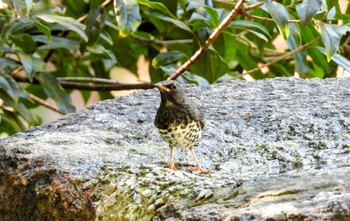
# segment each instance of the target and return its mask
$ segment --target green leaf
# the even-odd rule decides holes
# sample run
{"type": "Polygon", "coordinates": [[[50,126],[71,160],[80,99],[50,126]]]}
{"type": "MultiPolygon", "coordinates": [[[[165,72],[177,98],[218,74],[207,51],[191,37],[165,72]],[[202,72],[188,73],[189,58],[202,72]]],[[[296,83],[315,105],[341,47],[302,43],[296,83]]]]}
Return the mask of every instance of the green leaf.
{"type": "Polygon", "coordinates": [[[322,4],[320,0],[303,0],[303,2],[297,5],[296,8],[297,11],[299,15],[302,26],[303,25],[307,24],[309,21],[318,10],[320,10],[322,4]]]}
{"type": "Polygon", "coordinates": [[[174,15],[178,14],[177,13],[178,8],[178,4],[179,0],[170,0],[172,1],[166,0],[157,0],[155,1],[161,3],[174,15]]]}
{"type": "MultiPolygon", "coordinates": [[[[321,67],[325,70],[328,70],[329,66],[329,64],[327,61],[326,57],[318,50],[314,48],[310,47],[308,48],[307,49],[307,54],[312,58],[312,62],[321,67]]],[[[315,26],[314,24],[309,23],[308,25],[303,27],[300,31],[301,31],[301,39],[303,39],[303,42],[309,42],[320,35],[319,32],[316,31],[315,26]]]]}
{"type": "Polygon", "coordinates": [[[28,16],[31,10],[33,2],[31,1],[33,0],[25,0],[26,4],[26,9],[27,7],[26,14],[28,16]]]}
{"type": "Polygon", "coordinates": [[[103,59],[109,59],[114,63],[118,62],[113,52],[112,51],[107,49],[101,45],[97,45],[93,47],[89,47],[88,46],[87,51],[90,52],[89,56],[85,58],[84,59],[88,61],[93,61],[103,59]]]}
{"type": "Polygon", "coordinates": [[[9,106],[13,107],[16,106],[17,102],[17,100],[14,100],[14,98],[10,96],[7,92],[7,91],[0,87],[0,90],[1,98],[5,106],[9,106]]]}
{"type": "Polygon", "coordinates": [[[335,19],[336,14],[337,12],[336,7],[334,7],[330,9],[327,13],[327,18],[328,20],[332,20],[335,19]]]}
{"type": "Polygon", "coordinates": [[[329,67],[329,63],[328,63],[326,58],[323,53],[318,50],[314,48],[308,48],[307,53],[308,51],[308,57],[309,55],[312,59],[312,62],[316,65],[320,67],[324,70],[328,70],[329,67]]]}
{"type": "Polygon", "coordinates": [[[197,31],[203,28],[209,27],[211,28],[215,28],[215,25],[208,19],[202,15],[198,13],[194,12],[191,16],[189,20],[192,24],[192,29],[193,31],[197,31]]]}
{"type": "Polygon", "coordinates": [[[205,78],[195,74],[189,73],[185,73],[181,75],[188,83],[194,83],[198,85],[208,85],[209,83],[205,78]]]}
{"type": "Polygon", "coordinates": [[[168,65],[160,66],[160,69],[168,76],[169,76],[175,72],[176,72],[176,71],[179,67],[178,65],[174,64],[170,64],[168,65]]]}
{"type": "MultiPolygon", "coordinates": [[[[176,19],[176,18],[168,9],[165,5],[159,2],[157,2],[146,0],[137,0],[137,3],[142,6],[158,11],[168,16],[174,18],[172,19],[176,19]]],[[[170,2],[169,0],[168,2],[170,2]]]]}
{"type": "Polygon", "coordinates": [[[329,24],[325,24],[320,22],[316,22],[320,28],[321,36],[326,49],[327,60],[330,61],[332,57],[338,49],[339,47],[341,37],[346,34],[346,32],[350,31],[350,27],[348,26],[342,26],[329,24]]]}
{"type": "MultiPolygon", "coordinates": [[[[241,48],[240,50],[237,50],[237,59],[240,64],[243,68],[243,69],[248,71],[257,67],[257,64],[258,62],[254,60],[247,50],[241,50],[245,48],[241,48]]],[[[251,76],[255,79],[261,79],[265,78],[265,75],[262,74],[261,71],[257,71],[251,74],[251,76]]]]}
{"type": "Polygon", "coordinates": [[[26,54],[28,53],[20,52],[19,51],[18,55],[25,71],[28,78],[32,81],[33,77],[33,60],[32,55],[26,54]]]}
{"type": "MultiPolygon", "coordinates": [[[[308,71],[309,70],[307,65],[306,56],[306,52],[304,51],[300,51],[292,55],[295,60],[295,71],[299,73],[300,77],[305,78],[308,71]]],[[[291,29],[291,33],[288,38],[287,41],[288,48],[291,50],[293,50],[297,48],[301,45],[300,34],[299,32],[295,30],[296,28],[296,26],[294,30],[294,28],[291,29]]],[[[296,24],[291,24],[291,26],[294,25],[296,24]]]]}
{"type": "MultiPolygon", "coordinates": [[[[88,16],[86,20],[86,27],[85,32],[88,37],[89,41],[88,39],[87,45],[91,46],[91,45],[95,44],[99,37],[101,32],[101,26],[100,17],[102,9],[99,7],[95,9],[88,15],[88,16]]],[[[104,23],[103,21],[102,23],[104,23]]]]}
{"type": "Polygon", "coordinates": [[[15,60],[14,60],[10,58],[0,58],[0,69],[5,69],[7,67],[11,67],[11,68],[20,66],[20,63],[15,60]]]}
{"type": "Polygon", "coordinates": [[[29,122],[29,123],[34,121],[34,119],[33,115],[22,103],[18,103],[17,107],[16,108],[16,109],[21,116],[27,121],[29,122]]]}
{"type": "MultiPolygon", "coordinates": [[[[336,53],[330,58],[340,66],[343,67],[346,71],[350,72],[350,61],[341,55],[337,53],[336,53]]],[[[321,47],[314,47],[316,48],[324,54],[327,55],[327,53],[325,49],[321,47]]]]}
{"type": "Polygon", "coordinates": [[[229,71],[229,68],[227,64],[224,60],[219,54],[218,52],[212,49],[210,49],[202,55],[201,59],[198,60],[195,64],[190,67],[191,73],[193,73],[201,76],[205,78],[211,83],[215,82],[217,79],[229,71]]]}
{"type": "Polygon", "coordinates": [[[226,32],[224,31],[217,39],[217,40],[213,42],[213,46],[218,53],[222,56],[226,63],[229,65],[230,69],[232,69],[237,66],[236,57],[236,51],[240,49],[241,48],[241,44],[237,42],[237,36],[233,34],[230,32],[226,32]]]}
{"type": "Polygon", "coordinates": [[[9,96],[13,98],[13,100],[17,100],[17,99],[14,92],[11,87],[8,81],[5,77],[1,76],[0,77],[0,88],[2,88],[9,96]]]}
{"type": "Polygon", "coordinates": [[[27,129],[25,128],[26,127],[22,128],[23,124],[20,123],[19,117],[18,115],[13,113],[14,112],[7,111],[5,110],[3,115],[1,116],[3,117],[0,125],[0,132],[4,132],[8,134],[9,135],[11,135],[16,134],[14,133],[27,129]],[[18,123],[19,121],[19,125],[18,123]]]}
{"type": "Polygon", "coordinates": [[[139,5],[133,0],[114,0],[114,9],[119,29],[119,34],[121,37],[125,37],[136,31],[141,22],[141,19],[139,5]]]}
{"type": "Polygon", "coordinates": [[[264,3],[267,10],[270,14],[272,18],[275,22],[278,28],[283,39],[286,40],[288,37],[290,32],[288,24],[288,18],[286,18],[282,11],[286,11],[283,5],[280,4],[276,2],[271,2],[268,0],[263,0],[264,3]]]}
{"type": "Polygon", "coordinates": [[[49,74],[45,73],[38,73],[35,77],[39,82],[42,87],[43,87],[46,94],[55,101],[58,107],[62,112],[67,113],[71,113],[75,112],[75,108],[72,104],[71,98],[70,98],[69,94],[66,93],[59,83],[57,79],[53,76],[49,74]]]}
{"type": "Polygon", "coordinates": [[[332,58],[332,60],[340,66],[344,68],[347,72],[350,72],[350,63],[348,59],[337,53],[335,53],[332,58]]]}
{"type": "Polygon", "coordinates": [[[335,6],[339,4],[337,3],[340,1],[328,0],[322,0],[323,4],[325,1],[326,8],[327,6],[326,10],[329,10],[335,6]]]}
{"type": "Polygon", "coordinates": [[[113,45],[113,41],[111,37],[108,32],[107,32],[104,30],[102,30],[100,34],[101,39],[102,39],[110,45],[113,45]]]}
{"type": "Polygon", "coordinates": [[[205,6],[203,7],[205,11],[206,11],[215,27],[218,27],[220,23],[219,15],[217,11],[215,9],[208,6],[205,6]]]}
{"type": "Polygon", "coordinates": [[[181,59],[185,56],[184,55],[182,52],[176,51],[172,51],[170,52],[164,52],[157,55],[152,61],[152,66],[156,68],[162,66],[179,61],[181,59]]]}
{"type": "Polygon", "coordinates": [[[48,40],[48,43],[52,42],[51,41],[51,33],[50,29],[46,26],[39,22],[34,22],[34,24],[33,22],[34,26],[38,28],[39,30],[40,31],[45,34],[48,40]]]}
{"type": "Polygon", "coordinates": [[[154,11],[155,12],[148,12],[147,14],[151,21],[152,17],[154,17],[161,20],[169,22],[182,29],[191,33],[192,33],[192,31],[186,24],[179,20],[175,19],[172,18],[162,14],[154,11]]]}
{"type": "Polygon", "coordinates": [[[246,28],[250,29],[253,28],[257,29],[263,33],[265,35],[271,38],[269,31],[266,28],[266,27],[256,22],[247,20],[237,20],[230,22],[229,26],[233,28],[246,28]]]}
{"type": "Polygon", "coordinates": [[[46,22],[51,23],[56,23],[64,27],[68,30],[74,31],[76,33],[85,41],[87,42],[88,40],[88,38],[84,31],[85,25],[82,24],[72,18],[68,17],[60,16],[56,15],[42,14],[38,14],[40,15],[36,15],[36,17],[46,22]]]}
{"type": "Polygon", "coordinates": [[[320,78],[324,78],[325,76],[325,71],[327,71],[318,66],[314,64],[313,65],[312,64],[313,68],[310,68],[308,72],[308,77],[311,78],[316,78],[314,77],[320,78]]]}
{"type": "Polygon", "coordinates": [[[69,50],[75,50],[79,48],[80,41],[72,39],[65,37],[67,38],[62,37],[58,37],[52,36],[52,40],[53,41],[49,42],[47,36],[43,35],[36,35],[32,37],[35,41],[45,43],[46,45],[39,46],[38,49],[39,50],[54,49],[61,48],[65,48],[69,50]]]}
{"type": "Polygon", "coordinates": [[[26,53],[31,54],[35,52],[36,48],[36,43],[33,39],[31,35],[27,34],[22,34],[18,35],[11,35],[9,36],[10,38],[16,46],[20,48],[26,53]]]}
{"type": "Polygon", "coordinates": [[[33,20],[27,17],[23,17],[17,22],[10,24],[12,23],[9,23],[5,26],[3,31],[2,32],[2,38],[5,39],[6,39],[8,35],[13,34],[17,34],[24,33],[28,30],[33,27],[33,20]]]}
{"type": "Polygon", "coordinates": [[[293,75],[293,73],[287,70],[285,66],[285,65],[277,63],[270,65],[270,72],[276,73],[275,74],[275,76],[284,77],[289,77],[293,75]]]}

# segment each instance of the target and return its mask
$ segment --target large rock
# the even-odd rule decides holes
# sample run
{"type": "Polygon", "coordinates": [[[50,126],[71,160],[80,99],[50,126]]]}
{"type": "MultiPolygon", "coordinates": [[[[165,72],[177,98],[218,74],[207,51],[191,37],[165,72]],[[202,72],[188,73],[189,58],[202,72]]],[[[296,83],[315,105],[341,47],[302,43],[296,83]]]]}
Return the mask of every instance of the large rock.
{"type": "Polygon", "coordinates": [[[203,110],[206,120],[206,128],[199,145],[195,150],[204,168],[214,169],[213,173],[206,175],[189,172],[188,167],[194,164],[188,150],[175,149],[175,164],[182,169],[176,171],[167,170],[169,149],[152,124],[160,100],[158,90],[140,91],[131,95],[101,102],[75,114],[68,115],[57,121],[8,138],[0,141],[0,220],[198,220],[350,220],[350,79],[305,80],[285,78],[250,82],[239,81],[202,87],[186,86],[187,93],[203,110]]]}

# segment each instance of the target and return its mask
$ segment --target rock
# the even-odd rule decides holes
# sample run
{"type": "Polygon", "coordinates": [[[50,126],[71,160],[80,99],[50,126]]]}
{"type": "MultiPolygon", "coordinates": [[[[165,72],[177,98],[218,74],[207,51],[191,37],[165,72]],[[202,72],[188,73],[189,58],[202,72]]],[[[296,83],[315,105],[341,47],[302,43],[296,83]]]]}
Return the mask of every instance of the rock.
{"type": "Polygon", "coordinates": [[[174,171],[167,169],[169,149],[152,124],[160,99],[157,90],[140,91],[131,95],[101,102],[78,113],[68,115],[55,122],[0,140],[0,220],[191,220],[350,220],[350,79],[315,79],[305,80],[290,78],[283,78],[250,82],[238,81],[200,87],[191,85],[185,87],[187,93],[203,110],[206,120],[206,127],[199,145],[195,151],[204,168],[213,169],[213,173],[206,175],[189,172],[188,167],[195,165],[187,150],[174,149],[174,162],[180,170],[174,171]]]}

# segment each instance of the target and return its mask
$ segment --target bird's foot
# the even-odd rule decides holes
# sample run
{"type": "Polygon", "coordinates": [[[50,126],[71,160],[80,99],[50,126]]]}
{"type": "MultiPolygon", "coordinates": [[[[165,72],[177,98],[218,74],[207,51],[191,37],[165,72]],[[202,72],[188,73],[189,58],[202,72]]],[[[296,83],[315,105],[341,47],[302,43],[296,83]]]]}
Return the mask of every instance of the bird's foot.
{"type": "Polygon", "coordinates": [[[169,168],[173,170],[177,170],[177,169],[174,163],[172,162],[170,162],[169,168]]]}
{"type": "Polygon", "coordinates": [[[193,172],[198,170],[201,172],[199,173],[206,174],[207,174],[213,171],[213,170],[208,169],[208,170],[203,169],[200,165],[195,166],[197,167],[191,167],[191,171],[193,172]]]}

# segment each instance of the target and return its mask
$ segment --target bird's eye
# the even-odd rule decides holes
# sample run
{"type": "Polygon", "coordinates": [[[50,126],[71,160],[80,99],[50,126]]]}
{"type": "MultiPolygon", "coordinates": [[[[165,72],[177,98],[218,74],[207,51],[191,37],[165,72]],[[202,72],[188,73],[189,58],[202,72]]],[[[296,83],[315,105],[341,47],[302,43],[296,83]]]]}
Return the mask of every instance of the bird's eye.
{"type": "Polygon", "coordinates": [[[171,87],[173,90],[177,89],[177,86],[176,85],[172,85],[171,87]]]}

